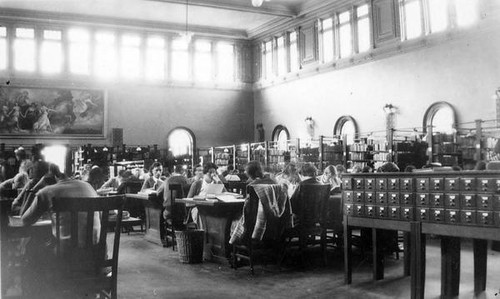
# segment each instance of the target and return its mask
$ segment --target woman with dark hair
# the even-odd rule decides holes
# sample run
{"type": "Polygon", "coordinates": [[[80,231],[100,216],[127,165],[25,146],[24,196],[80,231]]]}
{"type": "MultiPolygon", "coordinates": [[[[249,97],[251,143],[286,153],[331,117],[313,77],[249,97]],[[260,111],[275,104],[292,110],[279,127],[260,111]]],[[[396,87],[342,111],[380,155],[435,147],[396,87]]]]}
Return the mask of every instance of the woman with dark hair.
{"type": "Polygon", "coordinates": [[[104,184],[105,180],[104,176],[104,172],[101,167],[95,166],[90,170],[87,180],[87,182],[95,189],[93,190],[97,190],[104,184]]]}
{"type": "Polygon", "coordinates": [[[289,162],[285,167],[282,173],[276,175],[275,178],[276,182],[280,184],[284,184],[287,186],[288,194],[290,197],[294,193],[295,189],[300,181],[300,178],[297,169],[296,164],[292,162],[289,162]]]}
{"type": "Polygon", "coordinates": [[[268,177],[265,176],[264,173],[261,163],[257,161],[251,161],[246,165],[245,170],[245,172],[249,178],[247,182],[252,185],[261,184],[275,184],[276,182],[272,179],[268,177]]]}
{"type": "Polygon", "coordinates": [[[162,176],[163,171],[163,167],[161,163],[159,162],[155,162],[150,166],[149,171],[149,179],[145,180],[141,189],[141,192],[144,192],[146,190],[151,190],[155,191],[158,190],[163,183],[166,178],[162,176]]]}
{"type": "Polygon", "coordinates": [[[203,194],[205,189],[208,184],[222,184],[222,180],[219,177],[217,173],[217,166],[211,162],[206,162],[203,167],[203,175],[202,179],[197,181],[193,182],[188,193],[188,198],[191,198],[197,195],[203,194]]]}
{"type": "Polygon", "coordinates": [[[323,184],[327,184],[331,186],[331,192],[333,192],[337,189],[339,193],[340,191],[341,181],[339,177],[338,178],[337,169],[332,165],[328,165],[325,169],[322,176],[320,178],[319,176],[319,181],[323,184]]]}

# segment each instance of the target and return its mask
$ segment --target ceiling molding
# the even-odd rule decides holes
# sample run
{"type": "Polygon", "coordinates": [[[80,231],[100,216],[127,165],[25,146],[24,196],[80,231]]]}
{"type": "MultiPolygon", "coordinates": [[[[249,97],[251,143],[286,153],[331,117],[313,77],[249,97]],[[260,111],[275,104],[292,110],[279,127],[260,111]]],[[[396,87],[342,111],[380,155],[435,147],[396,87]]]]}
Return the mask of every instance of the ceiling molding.
{"type": "MultiPolygon", "coordinates": [[[[297,16],[297,12],[283,6],[278,6],[267,3],[260,7],[255,7],[251,5],[251,1],[247,0],[249,5],[240,5],[233,2],[225,2],[210,0],[189,0],[188,5],[191,6],[196,6],[227,10],[231,10],[235,11],[262,14],[281,17],[291,18],[295,18],[297,16]]],[[[153,1],[186,5],[187,1],[185,0],[144,0],[147,1],[153,1]]]]}
{"type": "Polygon", "coordinates": [[[328,1],[320,0],[315,0],[311,2],[306,2],[295,19],[276,19],[266,23],[254,29],[248,31],[248,37],[254,41],[260,41],[271,36],[278,35],[286,31],[300,26],[306,23],[313,21],[326,15],[331,14],[337,10],[342,10],[353,5],[367,3],[363,0],[359,0],[355,1],[345,0],[328,1]]]}
{"type": "MultiPolygon", "coordinates": [[[[52,24],[79,24],[87,26],[107,26],[115,28],[124,28],[145,31],[155,31],[177,33],[186,31],[185,24],[181,24],[175,23],[125,19],[100,16],[77,14],[47,12],[19,9],[2,8],[0,11],[0,21],[8,21],[12,23],[33,22],[31,21],[44,22],[52,24]]],[[[247,31],[243,30],[229,29],[225,28],[189,25],[189,31],[195,33],[193,34],[236,39],[248,39],[247,31]]]]}

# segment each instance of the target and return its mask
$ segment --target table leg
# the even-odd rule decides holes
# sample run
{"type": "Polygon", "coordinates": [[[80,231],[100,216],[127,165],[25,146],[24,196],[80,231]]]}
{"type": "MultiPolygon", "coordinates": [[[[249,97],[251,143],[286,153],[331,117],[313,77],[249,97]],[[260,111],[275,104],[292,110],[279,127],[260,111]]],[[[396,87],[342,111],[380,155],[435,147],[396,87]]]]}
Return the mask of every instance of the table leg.
{"type": "Polygon", "coordinates": [[[377,242],[377,238],[380,233],[384,233],[381,229],[380,231],[374,228],[372,228],[372,243],[373,265],[373,279],[376,280],[380,280],[384,278],[384,254],[380,247],[380,242],[377,242]]]}
{"type": "Polygon", "coordinates": [[[410,233],[408,232],[404,232],[403,234],[404,242],[403,240],[404,252],[404,276],[409,276],[411,275],[410,268],[410,264],[412,256],[411,253],[410,247],[412,246],[411,241],[410,233]]]}
{"type": "Polygon", "coordinates": [[[441,298],[453,298],[459,295],[460,274],[460,238],[454,237],[448,237],[442,236],[441,239],[441,298]]]}
{"type": "Polygon", "coordinates": [[[411,248],[410,246],[411,254],[411,299],[423,299],[425,291],[425,271],[426,269],[425,265],[426,247],[426,237],[422,234],[421,225],[419,222],[411,222],[411,231],[410,235],[411,241],[411,248]]]}
{"type": "Polygon", "coordinates": [[[349,229],[347,216],[344,216],[343,222],[344,228],[344,280],[345,284],[351,284],[352,282],[352,231],[350,228],[349,229]]]}
{"type": "Polygon", "coordinates": [[[487,267],[487,247],[488,243],[487,240],[477,239],[473,239],[474,268],[474,293],[477,295],[484,291],[486,287],[487,267]]]}

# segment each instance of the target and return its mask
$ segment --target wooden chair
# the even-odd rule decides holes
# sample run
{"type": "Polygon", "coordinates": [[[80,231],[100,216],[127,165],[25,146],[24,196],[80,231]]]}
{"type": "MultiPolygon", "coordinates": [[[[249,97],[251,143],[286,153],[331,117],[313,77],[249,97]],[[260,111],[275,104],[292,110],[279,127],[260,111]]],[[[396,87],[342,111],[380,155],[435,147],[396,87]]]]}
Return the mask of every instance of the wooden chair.
{"type": "MultiPolygon", "coordinates": [[[[145,217],[145,211],[143,203],[139,200],[126,198],[124,206],[124,210],[128,211],[131,217],[138,218],[142,219],[144,225],[145,217]]],[[[117,189],[117,194],[134,194],[139,193],[141,189],[143,184],[143,180],[129,180],[131,181],[126,181],[121,184],[117,189]]]]}
{"type": "Polygon", "coordinates": [[[305,250],[308,245],[315,245],[318,243],[316,236],[320,237],[320,241],[323,263],[326,264],[326,245],[327,241],[326,234],[326,212],[327,202],[329,198],[330,186],[317,184],[318,185],[299,185],[299,198],[297,201],[297,206],[292,206],[292,211],[296,216],[297,223],[293,228],[286,230],[284,234],[285,242],[285,246],[283,254],[280,260],[280,264],[285,257],[288,249],[294,246],[298,247],[301,257],[303,266],[305,263],[305,250]]]}
{"type": "Polygon", "coordinates": [[[325,225],[326,231],[327,245],[336,248],[343,248],[343,212],[342,197],[340,193],[338,194],[330,195],[327,204],[325,219],[325,225]]]}
{"type": "Polygon", "coordinates": [[[56,274],[56,279],[52,282],[59,295],[68,294],[67,298],[82,296],[87,296],[91,294],[98,294],[103,298],[117,298],[117,275],[121,225],[124,200],[122,195],[115,196],[72,198],[64,198],[54,199],[52,209],[56,218],[56,255],[57,265],[54,269],[56,274]],[[111,223],[114,227],[114,235],[112,255],[108,258],[106,239],[111,223]],[[69,239],[61,239],[61,227],[63,223],[70,223],[71,229],[69,239]],[[99,241],[94,245],[94,222],[97,218],[100,222],[99,241]],[[110,210],[117,210],[117,218],[113,223],[108,221],[110,210]],[[78,234],[84,232],[77,225],[86,218],[85,237],[78,234]]]}
{"type": "Polygon", "coordinates": [[[186,215],[185,206],[183,203],[176,203],[176,198],[184,198],[184,190],[183,185],[179,184],[169,184],[169,191],[171,195],[170,218],[164,221],[165,233],[165,241],[168,247],[168,239],[171,239],[172,248],[175,252],[176,248],[176,241],[175,230],[180,230],[184,229],[184,220],[186,215]]]}
{"type": "Polygon", "coordinates": [[[252,276],[254,273],[254,269],[255,259],[257,255],[263,256],[270,256],[277,259],[279,256],[280,243],[281,237],[278,237],[277,240],[272,240],[265,243],[252,238],[252,234],[254,230],[256,222],[259,203],[259,199],[252,185],[247,186],[246,192],[249,196],[247,197],[243,211],[245,219],[244,234],[241,240],[240,240],[232,246],[232,267],[236,270],[239,265],[239,260],[244,260],[249,262],[250,269],[252,276]],[[269,243],[273,243],[270,247],[269,243]]]}

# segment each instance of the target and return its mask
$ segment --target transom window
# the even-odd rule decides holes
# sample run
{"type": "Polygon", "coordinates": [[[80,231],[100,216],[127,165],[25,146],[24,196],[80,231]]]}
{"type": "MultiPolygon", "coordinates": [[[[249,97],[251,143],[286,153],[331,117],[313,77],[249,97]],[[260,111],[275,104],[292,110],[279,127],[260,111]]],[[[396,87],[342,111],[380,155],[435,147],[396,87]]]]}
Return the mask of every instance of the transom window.
{"type": "Polygon", "coordinates": [[[172,67],[171,71],[172,79],[186,81],[189,77],[189,68],[187,67],[189,64],[189,55],[188,51],[189,47],[187,40],[181,37],[173,40],[172,43],[172,67]]]}
{"type": "Polygon", "coordinates": [[[422,18],[421,1],[419,0],[401,0],[401,5],[400,5],[404,22],[403,26],[405,39],[413,39],[418,37],[423,34],[422,18]]]}
{"type": "Polygon", "coordinates": [[[224,42],[218,42],[217,46],[218,64],[218,72],[217,77],[219,81],[226,82],[230,82],[234,81],[234,69],[235,71],[234,62],[234,45],[230,43],[224,42]]]}
{"type": "Polygon", "coordinates": [[[62,56],[63,58],[62,49],[62,42],[61,44],[62,33],[61,31],[51,30],[44,30],[43,33],[43,41],[42,41],[40,57],[41,61],[41,72],[48,74],[60,73],[62,70],[62,56]]]}
{"type": "Polygon", "coordinates": [[[88,30],[76,28],[68,30],[69,50],[69,69],[71,73],[81,75],[90,75],[90,34],[88,30]]]}
{"type": "Polygon", "coordinates": [[[298,70],[299,69],[298,60],[298,52],[297,33],[294,31],[289,33],[289,47],[290,67],[290,71],[293,72],[298,70]]]}
{"type": "Polygon", "coordinates": [[[364,52],[369,50],[371,46],[370,37],[371,36],[370,31],[369,8],[367,4],[365,4],[356,8],[357,22],[358,44],[358,53],[364,52]]]}
{"type": "Polygon", "coordinates": [[[351,19],[351,15],[349,11],[338,14],[338,19],[340,47],[340,57],[342,58],[350,56],[352,53],[352,43],[351,22],[350,24],[351,19]]]}
{"type": "Polygon", "coordinates": [[[145,78],[148,80],[159,81],[165,79],[166,69],[165,70],[166,62],[166,45],[165,38],[162,36],[151,35],[153,36],[148,36],[146,43],[145,66],[145,78]]]}
{"type": "Polygon", "coordinates": [[[136,79],[140,77],[141,69],[141,56],[140,47],[142,43],[141,39],[138,35],[126,34],[122,35],[120,48],[121,52],[121,59],[120,63],[121,71],[121,77],[128,79],[136,79]]]}
{"type": "Polygon", "coordinates": [[[95,73],[98,77],[108,79],[114,78],[117,74],[116,43],[116,35],[112,32],[101,31],[95,33],[95,49],[94,53],[95,61],[95,73]]]}
{"type": "Polygon", "coordinates": [[[448,0],[428,0],[429,10],[429,15],[430,29],[432,33],[446,30],[448,27],[448,0]]]}
{"type": "Polygon", "coordinates": [[[287,62],[285,48],[285,41],[283,36],[276,38],[277,44],[277,54],[278,70],[278,74],[283,76],[286,72],[287,66],[287,62]]]}
{"type": "Polygon", "coordinates": [[[7,32],[6,27],[1,27],[0,25],[0,70],[6,70],[7,68],[7,59],[8,55],[7,48],[7,32]]]}
{"type": "Polygon", "coordinates": [[[205,82],[212,79],[212,58],[211,60],[212,52],[212,45],[210,41],[204,40],[197,40],[195,43],[194,71],[194,75],[197,80],[205,82]]]}
{"type": "Polygon", "coordinates": [[[14,53],[14,66],[15,70],[20,71],[24,71],[31,72],[35,71],[36,67],[36,58],[35,33],[34,29],[30,28],[15,28],[14,53]]]}
{"type": "Polygon", "coordinates": [[[272,48],[272,43],[273,42],[269,41],[264,43],[263,48],[263,60],[265,64],[264,70],[265,72],[265,78],[268,79],[272,77],[273,71],[273,67],[272,48]]]}
{"type": "Polygon", "coordinates": [[[321,21],[322,35],[322,46],[323,58],[323,62],[329,62],[333,61],[334,57],[334,47],[333,24],[333,18],[329,18],[321,21]]]}

